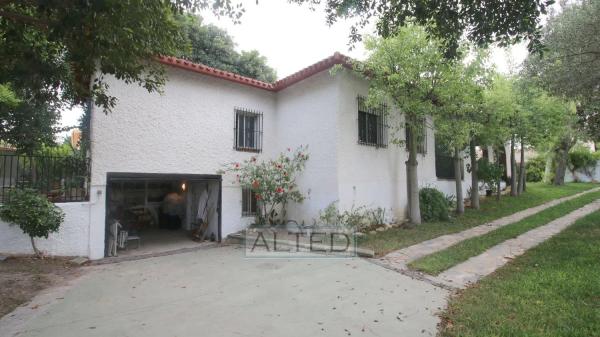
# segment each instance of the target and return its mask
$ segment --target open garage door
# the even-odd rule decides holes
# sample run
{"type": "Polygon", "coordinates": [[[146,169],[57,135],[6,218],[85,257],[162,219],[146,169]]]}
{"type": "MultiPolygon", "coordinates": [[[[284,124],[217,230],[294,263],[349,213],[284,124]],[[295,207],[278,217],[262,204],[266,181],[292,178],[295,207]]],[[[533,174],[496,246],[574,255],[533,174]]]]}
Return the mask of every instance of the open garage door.
{"type": "Polygon", "coordinates": [[[222,179],[220,175],[176,174],[134,173],[107,173],[106,230],[105,256],[126,255],[144,255],[196,247],[207,242],[221,241],[221,201],[222,179]]]}

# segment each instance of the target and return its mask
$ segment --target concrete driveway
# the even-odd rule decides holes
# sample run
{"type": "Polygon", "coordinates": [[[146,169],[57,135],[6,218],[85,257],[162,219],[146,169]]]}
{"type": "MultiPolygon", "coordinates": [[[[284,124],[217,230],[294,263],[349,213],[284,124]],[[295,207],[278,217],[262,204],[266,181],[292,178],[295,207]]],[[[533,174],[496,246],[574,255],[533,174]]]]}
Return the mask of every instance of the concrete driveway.
{"type": "Polygon", "coordinates": [[[435,336],[438,319],[435,315],[445,304],[446,291],[421,281],[415,280],[362,259],[245,259],[243,249],[231,246],[202,250],[189,253],[95,267],[69,287],[54,290],[38,297],[33,302],[0,320],[0,335],[60,337],[109,336],[349,336],[435,336]]]}

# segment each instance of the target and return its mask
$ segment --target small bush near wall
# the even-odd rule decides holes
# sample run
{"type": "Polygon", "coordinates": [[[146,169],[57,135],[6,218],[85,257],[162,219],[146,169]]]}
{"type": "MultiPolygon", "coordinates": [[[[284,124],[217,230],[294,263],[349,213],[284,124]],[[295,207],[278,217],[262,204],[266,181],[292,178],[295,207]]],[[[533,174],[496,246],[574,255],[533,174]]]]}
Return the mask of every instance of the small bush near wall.
{"type": "Polygon", "coordinates": [[[546,161],[543,156],[537,156],[530,159],[525,163],[526,169],[526,182],[539,182],[543,180],[545,171],[546,161]]]}
{"type": "Polygon", "coordinates": [[[421,217],[425,222],[439,220],[449,220],[449,214],[448,210],[450,206],[448,200],[444,194],[438,190],[434,188],[428,187],[420,189],[419,193],[421,217]]]}
{"type": "Polygon", "coordinates": [[[581,171],[587,175],[591,177],[593,175],[593,171],[597,163],[600,158],[600,152],[592,152],[586,147],[579,146],[574,148],[569,154],[568,162],[569,168],[574,175],[576,180],[575,171],[581,171]]]}
{"type": "Polygon", "coordinates": [[[39,194],[36,190],[28,189],[16,189],[9,192],[9,199],[5,201],[0,207],[0,218],[12,225],[18,225],[24,233],[30,237],[33,250],[37,256],[41,256],[41,252],[37,249],[34,238],[48,238],[50,233],[57,232],[65,217],[64,212],[52,203],[48,201],[46,197],[39,194]]]}
{"type": "Polygon", "coordinates": [[[365,206],[352,207],[351,209],[340,212],[337,200],[328,205],[325,209],[319,212],[319,218],[317,222],[322,225],[338,226],[342,226],[364,232],[375,227],[386,225],[391,222],[388,218],[386,209],[381,207],[373,208],[369,208],[365,206]]]}

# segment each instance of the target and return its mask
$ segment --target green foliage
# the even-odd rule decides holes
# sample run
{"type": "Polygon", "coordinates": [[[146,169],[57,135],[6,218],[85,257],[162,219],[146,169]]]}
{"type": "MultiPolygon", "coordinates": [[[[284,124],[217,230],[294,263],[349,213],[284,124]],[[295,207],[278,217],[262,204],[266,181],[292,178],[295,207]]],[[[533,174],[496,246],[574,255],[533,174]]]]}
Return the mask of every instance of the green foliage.
{"type": "Polygon", "coordinates": [[[338,205],[338,201],[334,201],[327,206],[324,210],[319,211],[319,216],[318,223],[327,226],[342,226],[363,232],[372,226],[387,224],[389,221],[386,216],[386,209],[381,207],[373,208],[369,208],[365,206],[361,206],[355,207],[354,205],[348,210],[340,212],[338,205]]]}
{"type": "Polygon", "coordinates": [[[219,172],[220,174],[229,173],[235,174],[236,178],[236,182],[244,188],[249,188],[254,192],[259,205],[261,206],[258,216],[258,224],[263,225],[267,224],[271,225],[279,223],[285,220],[285,207],[289,201],[301,203],[305,198],[298,188],[296,181],[297,176],[304,168],[309,156],[306,151],[307,146],[301,146],[292,152],[289,148],[287,153],[281,153],[277,158],[264,161],[260,161],[254,156],[246,160],[241,163],[237,162],[225,165],[224,169],[219,172]]]}
{"type": "Polygon", "coordinates": [[[190,14],[177,15],[176,19],[187,41],[186,48],[178,52],[177,56],[187,59],[193,62],[200,63],[216,68],[225,70],[249,77],[268,82],[272,82],[276,80],[276,71],[268,66],[266,58],[262,56],[255,50],[238,53],[235,49],[235,44],[231,36],[224,30],[211,24],[203,24],[201,17],[190,14]]]}
{"type": "Polygon", "coordinates": [[[0,207],[0,218],[10,224],[19,226],[21,230],[31,238],[32,243],[35,253],[39,255],[39,252],[35,246],[33,238],[47,238],[50,233],[57,232],[64,219],[64,214],[62,210],[47,200],[47,198],[41,195],[36,190],[22,189],[14,189],[9,192],[9,199],[4,202],[0,207]]]}
{"type": "Polygon", "coordinates": [[[52,107],[80,104],[92,98],[97,105],[108,111],[116,104],[116,98],[109,95],[104,75],[111,75],[128,83],[135,83],[150,91],[159,91],[165,80],[163,66],[148,61],[159,55],[173,55],[185,41],[173,16],[186,10],[209,9],[218,15],[226,15],[238,20],[242,9],[230,1],[211,0],[131,1],[110,0],[92,1],[23,1],[9,0],[0,2],[0,57],[3,61],[0,65],[0,84],[10,83],[18,97],[45,103],[52,107]]]}
{"type": "Polygon", "coordinates": [[[569,152],[568,163],[569,167],[571,171],[580,170],[586,170],[595,166],[597,162],[600,158],[600,153],[596,152],[591,152],[588,148],[584,147],[575,147],[569,152]]]}
{"type": "Polygon", "coordinates": [[[357,18],[356,22],[351,28],[350,38],[353,42],[361,40],[359,29],[367,26],[375,20],[378,34],[385,37],[394,35],[398,28],[416,22],[423,25],[428,24],[428,32],[437,38],[447,41],[445,47],[447,56],[454,57],[458,53],[460,41],[465,37],[469,40],[482,46],[497,42],[503,45],[507,45],[528,39],[530,50],[540,49],[539,36],[540,17],[554,1],[550,0],[536,0],[528,1],[518,0],[485,2],[485,6],[476,1],[464,0],[443,2],[414,0],[400,1],[378,0],[346,1],[290,0],[297,3],[307,3],[311,5],[325,3],[328,23],[335,23],[338,19],[357,18]]]}
{"type": "Polygon", "coordinates": [[[451,205],[451,201],[449,201],[443,193],[438,190],[430,187],[420,188],[419,192],[421,216],[425,222],[441,220],[449,220],[449,214],[448,210],[451,205]]]}
{"type": "Polygon", "coordinates": [[[497,193],[497,186],[501,179],[503,174],[503,168],[495,162],[491,163],[487,158],[479,158],[478,161],[478,176],[480,180],[485,184],[486,189],[497,193]]]}
{"type": "Polygon", "coordinates": [[[546,47],[543,57],[539,55],[532,55],[527,59],[525,69],[528,76],[539,82],[541,86],[548,88],[554,94],[565,97],[578,103],[578,112],[580,125],[592,139],[600,140],[600,95],[598,91],[598,79],[597,75],[600,71],[600,2],[592,0],[570,1],[562,7],[561,11],[550,16],[543,30],[542,41],[546,47]]]}
{"type": "Polygon", "coordinates": [[[541,182],[544,178],[546,164],[546,160],[544,156],[537,156],[529,159],[526,163],[526,182],[541,182]]]}

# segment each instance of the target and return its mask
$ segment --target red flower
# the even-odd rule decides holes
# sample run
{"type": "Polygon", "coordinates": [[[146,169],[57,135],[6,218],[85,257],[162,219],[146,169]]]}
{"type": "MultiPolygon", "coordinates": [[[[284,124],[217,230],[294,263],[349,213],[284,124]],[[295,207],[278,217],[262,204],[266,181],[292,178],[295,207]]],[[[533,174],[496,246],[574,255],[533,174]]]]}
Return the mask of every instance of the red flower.
{"type": "Polygon", "coordinates": [[[277,193],[283,193],[284,191],[284,189],[280,187],[279,186],[276,190],[277,193]]]}
{"type": "Polygon", "coordinates": [[[238,163],[234,163],[235,168],[239,168],[240,166],[240,164],[238,163]]]}
{"type": "Polygon", "coordinates": [[[260,200],[261,199],[261,195],[260,194],[256,194],[255,197],[256,200],[260,200]]]}
{"type": "Polygon", "coordinates": [[[252,186],[254,189],[258,189],[258,188],[260,184],[261,183],[257,180],[255,180],[254,182],[253,180],[252,186]]]}

